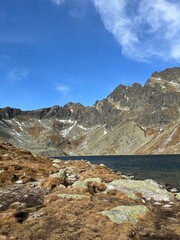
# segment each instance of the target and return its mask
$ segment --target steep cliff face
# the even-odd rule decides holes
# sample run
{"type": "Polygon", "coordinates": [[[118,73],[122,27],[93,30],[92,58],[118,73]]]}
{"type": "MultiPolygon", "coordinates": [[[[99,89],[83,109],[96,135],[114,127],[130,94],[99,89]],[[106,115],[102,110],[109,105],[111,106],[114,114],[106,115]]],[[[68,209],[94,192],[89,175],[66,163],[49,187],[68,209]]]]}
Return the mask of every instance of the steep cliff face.
{"type": "Polygon", "coordinates": [[[179,135],[180,123],[180,68],[177,67],[158,72],[153,73],[144,86],[135,83],[131,86],[120,85],[110,94],[105,99],[98,101],[91,107],[86,107],[79,103],[68,103],[63,107],[57,106],[31,111],[22,111],[18,109],[13,109],[9,107],[0,110],[0,136],[8,141],[21,147],[28,148],[36,153],[40,153],[48,155],[75,154],[83,155],[90,154],[135,154],[180,153],[179,135]]]}

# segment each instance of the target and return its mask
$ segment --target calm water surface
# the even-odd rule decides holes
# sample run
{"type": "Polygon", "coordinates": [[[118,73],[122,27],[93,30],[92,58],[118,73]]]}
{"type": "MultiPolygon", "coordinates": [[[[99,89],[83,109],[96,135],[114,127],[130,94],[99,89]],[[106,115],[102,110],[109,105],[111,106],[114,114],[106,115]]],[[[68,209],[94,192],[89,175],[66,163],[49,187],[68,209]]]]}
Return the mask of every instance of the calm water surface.
{"type": "Polygon", "coordinates": [[[114,156],[74,156],[58,157],[58,159],[69,160],[69,159],[74,160],[78,160],[82,159],[90,161],[93,164],[97,164],[102,163],[115,171],[119,171],[123,174],[129,174],[134,175],[138,179],[147,179],[151,178],[162,184],[169,184],[174,187],[176,187],[180,192],[180,155],[156,155],[136,156],[118,155],[114,156]]]}

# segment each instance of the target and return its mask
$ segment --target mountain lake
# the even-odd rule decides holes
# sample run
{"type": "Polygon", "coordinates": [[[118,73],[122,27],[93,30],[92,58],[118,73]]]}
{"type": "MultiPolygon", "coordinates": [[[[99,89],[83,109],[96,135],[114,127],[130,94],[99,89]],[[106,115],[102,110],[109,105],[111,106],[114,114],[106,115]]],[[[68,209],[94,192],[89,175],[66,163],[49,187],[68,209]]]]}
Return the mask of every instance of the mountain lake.
{"type": "Polygon", "coordinates": [[[175,155],[119,155],[97,156],[68,156],[56,157],[56,159],[65,160],[86,160],[93,164],[98,164],[102,163],[114,171],[130,176],[132,175],[135,176],[135,179],[152,179],[163,185],[167,184],[178,189],[180,192],[180,153],[175,155]]]}

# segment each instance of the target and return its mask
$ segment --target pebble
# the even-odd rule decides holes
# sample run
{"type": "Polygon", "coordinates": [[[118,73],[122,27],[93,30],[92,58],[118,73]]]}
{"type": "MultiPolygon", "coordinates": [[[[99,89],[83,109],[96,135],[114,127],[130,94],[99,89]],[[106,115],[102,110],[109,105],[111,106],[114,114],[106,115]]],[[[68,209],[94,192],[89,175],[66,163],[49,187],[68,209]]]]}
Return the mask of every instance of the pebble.
{"type": "Polygon", "coordinates": [[[167,204],[161,207],[165,208],[168,208],[173,207],[169,204],[167,204]]]}
{"type": "Polygon", "coordinates": [[[36,213],[31,216],[36,219],[42,216],[43,215],[45,214],[42,213],[36,213]]]}
{"type": "Polygon", "coordinates": [[[100,163],[99,166],[104,167],[106,167],[104,164],[100,163]]]}
{"type": "Polygon", "coordinates": [[[159,202],[154,202],[154,205],[161,205],[161,203],[159,202]]]}
{"type": "Polygon", "coordinates": [[[67,188],[62,184],[61,184],[57,187],[60,188],[67,188]]]}
{"type": "Polygon", "coordinates": [[[22,184],[24,182],[21,180],[16,181],[17,184],[22,184]]]}
{"type": "Polygon", "coordinates": [[[90,165],[92,164],[88,161],[85,162],[90,165]]]}
{"type": "Polygon", "coordinates": [[[141,199],[143,203],[147,202],[143,199],[141,199]]]}
{"type": "Polygon", "coordinates": [[[175,193],[179,192],[178,191],[176,188],[172,188],[170,191],[170,192],[175,193]]]}

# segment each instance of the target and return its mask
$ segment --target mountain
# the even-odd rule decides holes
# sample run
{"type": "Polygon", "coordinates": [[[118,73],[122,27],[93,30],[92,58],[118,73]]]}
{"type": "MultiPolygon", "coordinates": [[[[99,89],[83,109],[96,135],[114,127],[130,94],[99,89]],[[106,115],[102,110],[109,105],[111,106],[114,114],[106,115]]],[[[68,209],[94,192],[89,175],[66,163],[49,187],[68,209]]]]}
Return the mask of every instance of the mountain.
{"type": "Polygon", "coordinates": [[[0,137],[15,145],[32,151],[37,154],[42,154],[50,156],[65,155],[96,155],[119,154],[171,154],[180,153],[180,67],[173,67],[160,72],[154,72],[143,87],[138,82],[130,86],[126,86],[121,84],[115,88],[115,90],[104,99],[100,101],[96,101],[94,105],[89,107],[85,107],[80,103],[68,103],[62,107],[56,106],[30,111],[22,111],[19,109],[15,109],[8,107],[0,109],[0,137]]]}

